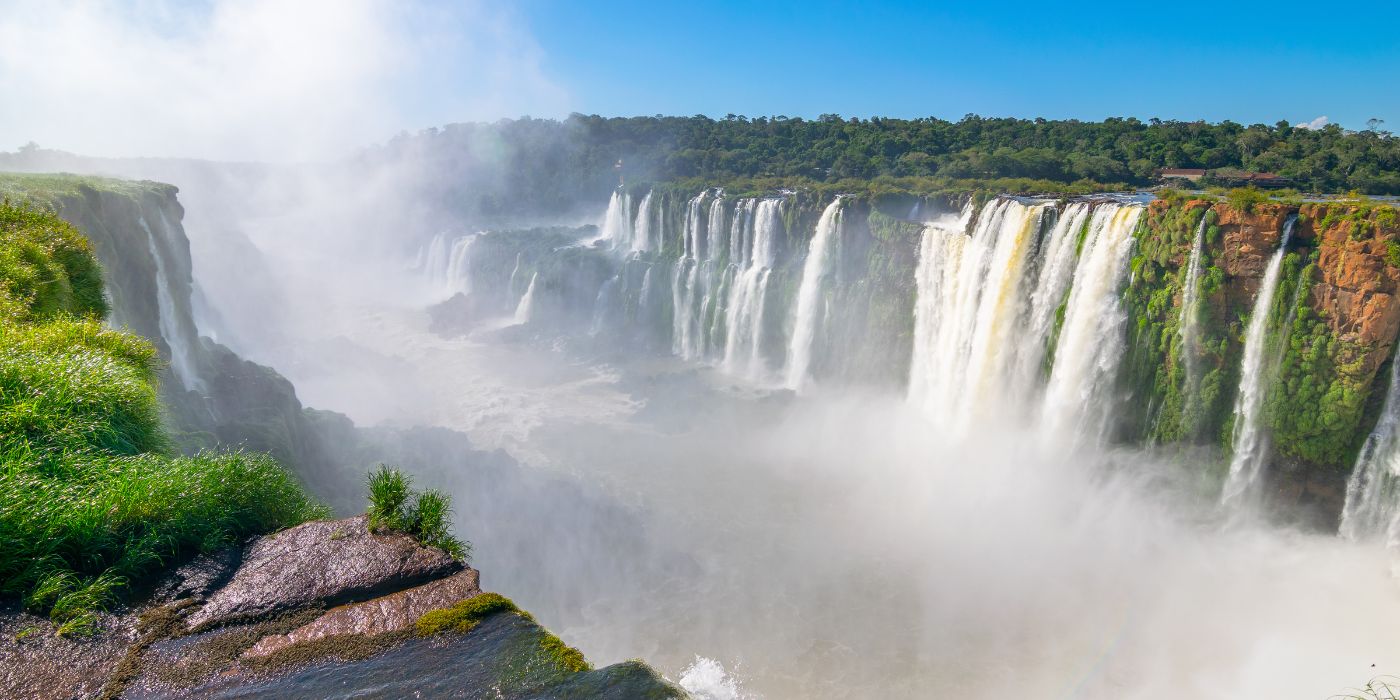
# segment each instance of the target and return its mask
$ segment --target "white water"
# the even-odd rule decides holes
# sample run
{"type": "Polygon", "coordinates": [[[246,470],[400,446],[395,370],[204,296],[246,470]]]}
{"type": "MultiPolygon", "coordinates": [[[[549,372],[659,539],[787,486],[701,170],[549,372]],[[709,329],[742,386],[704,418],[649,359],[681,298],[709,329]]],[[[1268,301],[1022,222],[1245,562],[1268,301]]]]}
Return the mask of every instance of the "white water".
{"type": "Polygon", "coordinates": [[[515,310],[513,318],[515,324],[519,325],[528,323],[532,319],[534,306],[534,301],[538,272],[535,272],[531,277],[527,290],[521,298],[515,310]]]}
{"type": "Polygon", "coordinates": [[[1380,421],[1367,439],[1359,455],[1348,483],[1340,530],[1342,536],[1353,541],[1382,540],[1390,549],[1400,548],[1400,362],[1393,362],[1391,376],[1380,421]]]}
{"type": "Polygon", "coordinates": [[[654,192],[649,190],[640,202],[633,230],[631,245],[631,251],[644,252],[654,249],[652,238],[655,218],[652,205],[654,192]]]}
{"type": "Polygon", "coordinates": [[[683,671],[678,684],[695,700],[747,700],[755,697],[744,692],[739,681],[725,670],[722,664],[712,658],[696,657],[695,661],[683,671]]]}
{"type": "Polygon", "coordinates": [[[1098,444],[1103,439],[1111,412],[1112,396],[1111,387],[1124,347],[1122,328],[1125,318],[1120,296],[1133,243],[1133,233],[1143,210],[1142,206],[1104,203],[1094,209],[1076,268],[1045,394],[1041,427],[1043,434],[1053,441],[1098,444]]]}
{"type": "Polygon", "coordinates": [[[1231,462],[1220,500],[1223,507],[1238,508],[1252,495],[1261,476],[1263,462],[1267,452],[1267,437],[1261,422],[1261,414],[1270,377],[1266,360],[1269,316],[1280,279],[1281,268],[1295,221],[1292,217],[1285,224],[1279,247],[1269,262],[1257,293],[1246,332],[1239,387],[1234,407],[1231,462]]]}
{"type": "Polygon", "coordinates": [[[732,247],[730,271],[731,281],[725,319],[726,339],[723,356],[723,367],[729,372],[755,379],[765,378],[769,369],[763,354],[765,335],[764,330],[767,295],[774,259],[774,241],[782,227],[782,199],[764,199],[759,201],[747,200],[742,207],[742,216],[736,213],[729,238],[732,247]]]}
{"type": "Polygon", "coordinates": [[[1023,386],[1039,377],[1058,308],[1066,299],[1066,295],[1073,284],[1078,252],[1076,248],[1079,234],[1090,218],[1091,208],[1087,202],[1076,202],[1068,205],[1058,218],[1041,247],[1040,266],[1035,290],[1031,295],[1029,318],[1024,340],[1018,344],[1017,381],[1023,386]]]}
{"type": "Polygon", "coordinates": [[[786,387],[800,391],[808,381],[813,347],[817,331],[819,314],[824,313],[825,301],[823,296],[827,280],[832,274],[831,265],[832,250],[839,242],[842,199],[838,196],[823,211],[810,244],[804,264],[794,317],[795,321],[788,354],[786,372],[786,387]]]}
{"type": "Polygon", "coordinates": [[[1204,237],[1207,227],[1207,216],[1203,213],[1194,238],[1188,264],[1182,279],[1182,305],[1178,323],[1179,333],[1182,343],[1182,352],[1187,375],[1188,389],[1193,392],[1199,381],[1198,353],[1199,343],[1199,289],[1201,273],[1201,261],[1204,244],[1204,237]]]}
{"type": "Polygon", "coordinates": [[[1024,315],[1026,296],[1022,292],[1028,256],[1048,204],[1028,206],[1014,200],[999,199],[987,204],[970,236],[964,233],[968,222],[968,211],[960,219],[936,221],[925,226],[916,277],[915,335],[909,396],[937,423],[955,433],[993,407],[1000,407],[1012,388],[1003,385],[1015,351],[1023,337],[1013,338],[1024,315]]]}
{"type": "Polygon", "coordinates": [[[630,195],[620,190],[615,190],[612,194],[600,226],[599,234],[595,240],[607,242],[611,247],[630,246],[633,240],[630,216],[630,195]]]}
{"type": "Polygon", "coordinates": [[[459,293],[470,294],[472,290],[470,275],[471,249],[477,237],[474,233],[449,240],[444,234],[440,233],[434,236],[424,252],[420,254],[421,268],[426,274],[433,294],[440,298],[447,298],[459,293]]]}
{"type": "MultiPolygon", "coordinates": [[[[146,235],[148,247],[156,268],[158,319],[159,328],[162,338],[170,349],[170,366],[184,388],[191,390],[202,390],[205,386],[197,372],[190,341],[197,336],[197,331],[183,327],[179,310],[169,285],[169,270],[162,245],[143,215],[138,221],[146,235]]],[[[162,212],[160,225],[167,230],[170,225],[162,212]]]]}

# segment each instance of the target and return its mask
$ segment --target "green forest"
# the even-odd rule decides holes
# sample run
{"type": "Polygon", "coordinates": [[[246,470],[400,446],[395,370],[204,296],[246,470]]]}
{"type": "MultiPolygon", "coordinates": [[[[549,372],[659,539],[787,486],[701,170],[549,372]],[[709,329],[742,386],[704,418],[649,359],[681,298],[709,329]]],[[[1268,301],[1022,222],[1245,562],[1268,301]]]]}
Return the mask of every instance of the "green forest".
{"type": "Polygon", "coordinates": [[[1169,121],[1114,117],[1100,122],[967,116],[955,122],[941,119],[862,119],[825,115],[815,120],[782,117],[641,117],[617,118],[575,114],[562,121],[525,118],[495,122],[455,124],[393,139],[382,152],[422,154],[446,167],[445,176],[474,163],[533,165],[514,169],[514,186],[581,194],[617,184],[618,168],[628,180],[669,181],[699,178],[716,184],[740,178],[822,183],[883,178],[936,178],[945,181],[1033,180],[1058,190],[1122,189],[1152,184],[1160,168],[1195,168],[1271,172],[1288,178],[1296,189],[1322,193],[1359,192],[1371,195],[1400,194],[1400,143],[1374,121],[1366,131],[1348,131],[1331,124],[1314,130],[1279,122],[1274,125],[1169,121]]]}

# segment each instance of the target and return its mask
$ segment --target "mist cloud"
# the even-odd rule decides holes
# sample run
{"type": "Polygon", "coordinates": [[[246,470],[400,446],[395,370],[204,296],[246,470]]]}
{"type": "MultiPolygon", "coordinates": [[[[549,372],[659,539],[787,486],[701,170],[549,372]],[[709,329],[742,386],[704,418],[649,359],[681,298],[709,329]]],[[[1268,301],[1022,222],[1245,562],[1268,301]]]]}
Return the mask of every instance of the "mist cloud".
{"type": "Polygon", "coordinates": [[[485,3],[408,4],[381,0],[311,0],[291,4],[274,0],[219,0],[195,5],[163,0],[97,3],[62,0],[21,0],[6,10],[0,34],[0,147],[11,148],[32,140],[44,146],[97,155],[183,156],[222,159],[287,161],[325,158],[371,142],[382,142],[399,131],[449,122],[523,115],[552,116],[566,112],[569,95],[541,69],[542,52],[510,10],[485,3]]]}

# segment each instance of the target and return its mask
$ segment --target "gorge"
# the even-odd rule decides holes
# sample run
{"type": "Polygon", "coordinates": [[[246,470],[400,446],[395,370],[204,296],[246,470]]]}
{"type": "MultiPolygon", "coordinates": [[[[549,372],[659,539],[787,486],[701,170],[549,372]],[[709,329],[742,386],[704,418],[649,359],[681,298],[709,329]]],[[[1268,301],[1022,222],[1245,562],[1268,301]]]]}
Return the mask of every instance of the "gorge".
{"type": "Polygon", "coordinates": [[[920,697],[930,692],[994,695],[1027,685],[1093,697],[1250,696],[1303,688],[1322,697],[1378,668],[1397,666],[1373,621],[1396,608],[1385,540],[1394,520],[1392,355],[1399,326],[1394,208],[1368,199],[1292,200],[1174,192],[1046,196],[970,191],[915,195],[639,181],[580,204],[577,213],[516,211],[507,219],[443,216],[409,226],[380,199],[348,197],[354,183],[299,191],[300,212],[279,203],[300,178],[274,182],[279,196],[134,164],[70,161],[65,168],[184,181],[180,190],[143,183],[132,200],[116,181],[8,180],[7,192],[72,190],[46,201],[89,235],[107,268],[116,324],[150,337],[170,364],[160,386],[183,449],[233,443],[277,454],[343,516],[358,512],[362,473],[390,461],[456,497],[455,527],[476,545],[474,566],[549,628],[602,664],[641,656],[697,697],[920,697]],[[1257,471],[1246,499],[1221,501],[1237,449],[1247,375],[1257,471]],[[233,259],[241,274],[219,277],[233,259]]]}

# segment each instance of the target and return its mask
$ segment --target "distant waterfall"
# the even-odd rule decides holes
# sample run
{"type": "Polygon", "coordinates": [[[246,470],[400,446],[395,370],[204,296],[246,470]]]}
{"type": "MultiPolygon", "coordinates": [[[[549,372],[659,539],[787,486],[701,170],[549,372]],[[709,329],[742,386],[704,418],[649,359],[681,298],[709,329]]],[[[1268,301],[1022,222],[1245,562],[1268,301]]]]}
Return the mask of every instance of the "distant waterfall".
{"type": "Polygon", "coordinates": [[[819,314],[823,312],[825,304],[823,297],[827,279],[831,276],[831,251],[837,241],[841,224],[841,199],[838,195],[823,211],[809,247],[798,292],[794,327],[789,350],[785,384],[791,389],[800,390],[808,379],[819,314]]]}
{"type": "Polygon", "coordinates": [[[611,247],[630,246],[633,240],[630,216],[631,199],[629,194],[621,190],[615,190],[612,195],[600,226],[600,230],[597,240],[606,241],[611,247]]]}
{"type": "Polygon", "coordinates": [[[768,369],[763,353],[765,310],[769,279],[774,265],[774,242],[782,226],[780,199],[765,199],[755,202],[749,199],[741,209],[743,216],[737,213],[729,235],[731,280],[725,318],[726,339],[723,356],[723,366],[730,372],[759,379],[767,374],[768,369]]]}
{"type": "Polygon", "coordinates": [[[1181,282],[1182,288],[1182,302],[1178,325],[1181,341],[1183,361],[1187,377],[1187,400],[1191,401],[1200,383],[1198,352],[1200,342],[1199,335],[1199,291],[1201,272],[1201,261],[1207,224],[1207,218],[1203,211],[1193,242],[1188,264],[1181,282]]]}
{"type": "Polygon", "coordinates": [[[1346,498],[1341,520],[1340,535],[1354,541],[1384,538],[1385,544],[1393,548],[1400,547],[1400,362],[1392,361],[1391,378],[1380,421],[1367,439],[1358,457],[1346,489],[1346,498]]]}
{"type": "Polygon", "coordinates": [[[472,289],[470,277],[471,247],[476,238],[475,234],[455,238],[449,243],[447,238],[441,233],[433,238],[422,258],[423,271],[427,274],[433,293],[438,294],[445,298],[459,293],[469,294],[472,289]]]}
{"type": "MultiPolygon", "coordinates": [[[[169,267],[160,241],[143,215],[138,221],[146,235],[149,251],[155,263],[159,330],[163,339],[170,350],[170,366],[185,389],[202,389],[204,385],[197,372],[191,341],[197,337],[197,332],[192,329],[187,330],[181,322],[181,315],[169,283],[169,267]]],[[[161,227],[170,228],[162,213],[161,227]]]]}
{"type": "Polygon", "coordinates": [[[538,272],[535,272],[531,277],[527,290],[521,298],[515,310],[513,319],[515,324],[519,325],[528,323],[532,319],[538,272]]]}
{"type": "Polygon", "coordinates": [[[640,202],[633,229],[630,247],[632,251],[645,252],[653,249],[653,243],[652,239],[654,226],[653,197],[653,192],[649,190],[640,202]]]}
{"type": "Polygon", "coordinates": [[[1295,216],[1286,222],[1279,247],[1270,260],[1255,300],[1246,333],[1239,388],[1235,403],[1231,461],[1228,475],[1221,494],[1221,505],[1236,506],[1252,492],[1260,476],[1267,447],[1267,439],[1261,423],[1261,415],[1268,383],[1266,353],[1270,312],[1280,279],[1282,264],[1296,220],[1295,216]]]}
{"type": "Polygon", "coordinates": [[[1111,413],[1109,402],[1112,381],[1124,350],[1122,328],[1125,318],[1120,296],[1127,272],[1134,231],[1143,210],[1142,206],[1105,203],[1095,207],[1090,220],[1067,302],[1044,399],[1041,426],[1050,439],[1100,440],[1104,435],[1111,413]]]}

